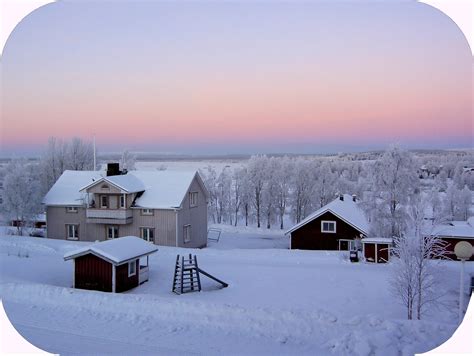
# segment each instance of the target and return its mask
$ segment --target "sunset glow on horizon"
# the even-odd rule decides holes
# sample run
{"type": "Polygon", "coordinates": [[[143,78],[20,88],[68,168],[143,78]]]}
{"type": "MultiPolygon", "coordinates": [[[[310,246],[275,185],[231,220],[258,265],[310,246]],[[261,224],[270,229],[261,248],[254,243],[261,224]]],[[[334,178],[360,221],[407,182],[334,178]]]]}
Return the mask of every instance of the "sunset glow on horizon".
{"type": "Polygon", "coordinates": [[[266,4],[262,3],[121,3],[67,2],[48,5],[32,13],[15,29],[6,46],[2,60],[2,117],[1,150],[7,152],[44,146],[51,135],[66,139],[77,135],[90,140],[94,134],[102,151],[128,147],[137,150],[168,150],[182,153],[211,152],[219,153],[238,152],[263,151],[309,152],[327,147],[374,147],[396,142],[415,147],[472,147],[473,128],[472,99],[473,62],[466,40],[449,18],[427,6],[410,2],[369,4],[335,3],[266,4]]]}

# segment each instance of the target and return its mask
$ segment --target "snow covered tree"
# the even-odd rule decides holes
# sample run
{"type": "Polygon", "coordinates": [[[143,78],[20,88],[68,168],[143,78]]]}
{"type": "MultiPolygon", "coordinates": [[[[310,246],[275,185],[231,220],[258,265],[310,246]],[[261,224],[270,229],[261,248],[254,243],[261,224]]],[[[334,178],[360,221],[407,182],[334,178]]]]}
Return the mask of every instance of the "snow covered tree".
{"type": "Polygon", "coordinates": [[[3,202],[0,207],[2,212],[8,219],[17,221],[17,229],[18,235],[23,235],[23,227],[31,225],[34,219],[42,210],[41,202],[42,196],[40,190],[40,185],[37,176],[34,172],[34,167],[25,159],[11,161],[6,168],[6,172],[3,183],[3,202]]]}
{"type": "Polygon", "coordinates": [[[308,213],[311,203],[314,184],[312,178],[313,176],[310,162],[302,158],[298,158],[295,162],[293,174],[292,187],[292,192],[290,200],[293,220],[298,223],[305,218],[308,213]]]}
{"type": "Polygon", "coordinates": [[[407,201],[409,196],[417,191],[419,182],[416,171],[414,167],[412,157],[409,152],[405,151],[395,145],[388,148],[380,159],[377,160],[374,167],[374,191],[378,193],[377,199],[379,202],[379,211],[381,218],[386,220],[390,227],[390,236],[400,236],[404,229],[404,213],[403,206],[407,201]]]}
{"type": "Polygon", "coordinates": [[[408,319],[413,319],[416,311],[416,318],[420,319],[428,306],[435,306],[438,302],[441,295],[436,276],[439,260],[446,255],[446,243],[432,232],[433,226],[442,221],[427,222],[429,211],[430,197],[415,193],[410,199],[408,213],[410,219],[411,235],[395,236],[392,252],[396,257],[392,280],[392,290],[407,308],[408,319]]]}
{"type": "Polygon", "coordinates": [[[76,137],[68,143],[54,137],[49,137],[48,144],[46,149],[40,160],[39,169],[39,173],[41,185],[41,193],[44,194],[49,190],[65,170],[94,170],[94,153],[93,144],[76,137]]]}
{"type": "Polygon", "coordinates": [[[259,229],[261,226],[261,220],[262,206],[263,192],[265,181],[265,172],[267,165],[268,159],[266,155],[257,155],[251,157],[248,163],[248,177],[251,188],[253,193],[253,197],[252,202],[255,209],[257,225],[259,229]]]}
{"type": "Polygon", "coordinates": [[[280,229],[284,229],[284,218],[286,211],[290,193],[290,188],[293,171],[294,166],[292,161],[287,157],[278,160],[278,167],[276,171],[273,176],[275,182],[275,186],[276,208],[278,212],[278,217],[280,225],[280,229]]]}
{"type": "Polygon", "coordinates": [[[313,171],[316,175],[315,177],[314,198],[318,201],[314,204],[318,209],[327,204],[335,198],[336,194],[336,183],[338,183],[338,178],[336,174],[332,172],[331,165],[329,162],[325,161],[320,164],[318,168],[313,171]]]}
{"type": "Polygon", "coordinates": [[[216,189],[215,193],[216,203],[216,217],[217,223],[221,223],[227,220],[229,211],[231,194],[231,190],[232,178],[230,173],[228,167],[224,167],[218,177],[216,181],[216,189]]]}
{"type": "MultiPolygon", "coordinates": [[[[245,167],[238,167],[233,170],[232,177],[231,197],[230,202],[230,213],[233,218],[234,226],[237,226],[239,218],[239,212],[241,208],[243,200],[243,194],[245,181],[245,177],[247,172],[245,167]]],[[[232,218],[231,223],[232,225],[232,218]]]]}
{"type": "Polygon", "coordinates": [[[466,186],[461,190],[457,189],[455,185],[451,184],[446,191],[446,195],[444,200],[445,214],[446,217],[451,220],[466,220],[471,216],[470,209],[472,202],[472,193],[466,186]]]}
{"type": "Polygon", "coordinates": [[[271,229],[271,224],[274,220],[275,214],[276,213],[277,199],[278,183],[275,176],[278,174],[280,167],[278,160],[280,158],[272,157],[267,160],[265,172],[265,180],[263,192],[262,197],[262,211],[266,218],[266,223],[267,229],[271,229]]]}
{"type": "Polygon", "coordinates": [[[93,143],[84,141],[81,138],[73,137],[70,143],[66,144],[66,169],[83,171],[84,170],[93,170],[94,152],[93,143]]]}
{"type": "Polygon", "coordinates": [[[120,166],[122,170],[126,170],[129,171],[134,170],[137,168],[135,167],[136,161],[136,155],[132,153],[128,150],[124,150],[121,157],[120,162],[120,166]]]}

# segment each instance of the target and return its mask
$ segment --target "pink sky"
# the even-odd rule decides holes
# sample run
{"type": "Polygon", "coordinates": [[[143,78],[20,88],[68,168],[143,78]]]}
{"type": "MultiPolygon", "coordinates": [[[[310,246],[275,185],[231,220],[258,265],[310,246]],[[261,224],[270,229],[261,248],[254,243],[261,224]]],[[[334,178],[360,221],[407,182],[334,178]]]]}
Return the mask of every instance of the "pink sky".
{"type": "Polygon", "coordinates": [[[6,47],[2,61],[3,72],[2,113],[2,149],[13,151],[21,146],[42,147],[50,136],[91,138],[93,134],[105,151],[119,146],[139,149],[143,146],[182,147],[182,152],[205,148],[209,152],[227,150],[226,145],[252,144],[269,151],[286,143],[289,150],[298,151],[298,142],[321,144],[366,146],[396,142],[457,147],[472,145],[472,60],[467,43],[457,27],[443,15],[429,8],[405,3],[364,7],[354,16],[352,5],[283,4],[277,5],[250,4],[236,8],[236,4],[177,5],[160,3],[138,5],[93,3],[69,5],[64,3],[50,5],[29,16],[15,31],[6,47]],[[131,12],[137,18],[126,26],[121,26],[131,12]]]}

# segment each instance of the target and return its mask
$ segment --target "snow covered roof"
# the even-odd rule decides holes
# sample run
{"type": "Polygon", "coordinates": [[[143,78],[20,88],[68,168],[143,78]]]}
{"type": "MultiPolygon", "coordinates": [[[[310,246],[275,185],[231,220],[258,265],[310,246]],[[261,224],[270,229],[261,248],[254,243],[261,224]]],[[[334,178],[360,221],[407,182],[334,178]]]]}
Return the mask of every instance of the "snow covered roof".
{"type": "Polygon", "coordinates": [[[65,254],[64,256],[64,260],[73,259],[90,253],[107,260],[115,265],[119,265],[131,260],[156,252],[159,249],[154,245],[136,236],[127,236],[101,242],[97,242],[92,244],[65,254]]]}
{"type": "Polygon", "coordinates": [[[167,170],[163,171],[132,171],[128,173],[139,179],[145,187],[145,191],[135,202],[135,206],[146,208],[153,208],[157,209],[162,208],[172,208],[180,206],[193,180],[197,173],[196,171],[172,171],[167,170]]]}
{"type": "Polygon", "coordinates": [[[327,212],[331,212],[336,216],[358,230],[362,233],[367,234],[369,229],[369,224],[364,213],[358,204],[354,202],[351,195],[345,194],[344,193],[342,201],[339,197],[316,211],[311,214],[299,223],[284,233],[286,234],[290,233],[327,212]]]}
{"type": "Polygon", "coordinates": [[[390,244],[390,246],[393,242],[391,238],[375,237],[371,237],[373,238],[365,238],[361,239],[361,242],[363,243],[367,243],[384,244],[390,244]]]}
{"type": "Polygon", "coordinates": [[[66,206],[83,204],[83,200],[86,195],[86,189],[100,182],[107,182],[128,193],[144,192],[135,200],[135,207],[157,209],[179,208],[194,178],[196,176],[207,196],[207,191],[198,175],[196,171],[174,171],[166,170],[164,171],[131,171],[124,175],[120,175],[104,177],[104,172],[90,171],[65,171],[44,198],[43,203],[46,205],[60,205],[66,206]]]}
{"type": "Polygon", "coordinates": [[[445,224],[436,225],[432,230],[431,234],[443,237],[458,237],[474,239],[474,219],[471,218],[466,221],[453,221],[449,223],[445,224]]]}
{"type": "Polygon", "coordinates": [[[102,177],[100,171],[77,171],[65,170],[43,199],[43,204],[48,205],[73,206],[82,205],[85,193],[80,192],[81,188],[102,177]]]}
{"type": "Polygon", "coordinates": [[[102,182],[106,182],[115,186],[124,192],[129,193],[133,193],[140,192],[145,190],[143,183],[132,174],[124,174],[126,175],[121,175],[107,176],[93,182],[82,188],[81,187],[81,191],[84,191],[93,186],[102,182]]]}

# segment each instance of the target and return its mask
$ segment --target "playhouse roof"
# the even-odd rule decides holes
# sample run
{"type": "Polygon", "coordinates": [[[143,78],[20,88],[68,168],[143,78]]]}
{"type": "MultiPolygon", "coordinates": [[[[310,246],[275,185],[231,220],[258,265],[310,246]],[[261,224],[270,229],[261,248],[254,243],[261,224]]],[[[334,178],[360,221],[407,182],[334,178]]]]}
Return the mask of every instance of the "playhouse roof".
{"type": "Polygon", "coordinates": [[[358,230],[362,233],[367,234],[369,229],[369,224],[364,213],[356,201],[354,203],[352,196],[344,193],[342,201],[339,197],[316,211],[311,214],[299,223],[295,225],[290,229],[285,232],[285,234],[291,233],[327,212],[330,212],[358,230]]]}
{"type": "Polygon", "coordinates": [[[156,252],[159,249],[154,245],[135,236],[127,236],[101,242],[97,242],[83,247],[65,254],[64,256],[64,260],[74,259],[81,256],[91,253],[108,261],[116,265],[119,265],[131,260],[156,252]]]}

